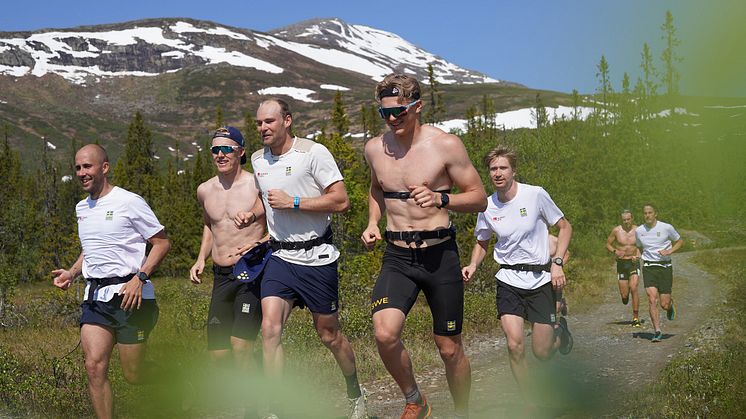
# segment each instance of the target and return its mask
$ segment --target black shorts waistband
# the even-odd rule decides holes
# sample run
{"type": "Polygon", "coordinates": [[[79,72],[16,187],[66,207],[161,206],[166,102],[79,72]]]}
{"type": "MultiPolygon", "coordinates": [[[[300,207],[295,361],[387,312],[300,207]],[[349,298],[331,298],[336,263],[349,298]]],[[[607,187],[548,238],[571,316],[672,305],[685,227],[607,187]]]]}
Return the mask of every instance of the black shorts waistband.
{"type": "MultiPolygon", "coordinates": [[[[384,191],[382,196],[386,199],[395,199],[406,200],[411,198],[411,191],[384,191]]],[[[440,193],[449,193],[452,191],[449,189],[445,190],[437,190],[433,192],[440,193]]]]}
{"type": "Polygon", "coordinates": [[[533,264],[512,264],[514,265],[501,264],[500,267],[502,269],[506,269],[518,271],[532,272],[536,273],[547,272],[551,272],[551,262],[547,262],[549,263],[539,265],[533,264]]]}
{"type": "Polygon", "coordinates": [[[418,245],[422,244],[427,239],[443,238],[456,236],[456,232],[455,227],[451,226],[450,227],[443,229],[427,231],[386,231],[384,236],[386,240],[390,242],[395,240],[404,241],[408,244],[414,243],[418,245]]]}
{"type": "Polygon", "coordinates": [[[134,273],[127,276],[120,277],[98,278],[86,278],[86,280],[90,282],[89,290],[86,297],[86,302],[93,302],[94,293],[99,289],[106,286],[119,284],[128,282],[132,277],[134,273]]]}
{"type": "Polygon", "coordinates": [[[225,275],[232,274],[234,269],[234,266],[222,266],[214,264],[213,265],[213,273],[219,275],[225,275]]]}
{"type": "Polygon", "coordinates": [[[294,242],[288,241],[278,241],[273,238],[270,238],[269,243],[270,248],[272,248],[273,252],[280,250],[309,250],[322,244],[333,244],[333,235],[330,225],[323,235],[310,240],[294,242]]]}
{"type": "Polygon", "coordinates": [[[673,263],[669,260],[670,261],[649,261],[643,260],[643,266],[652,266],[667,267],[671,267],[673,263]]]}

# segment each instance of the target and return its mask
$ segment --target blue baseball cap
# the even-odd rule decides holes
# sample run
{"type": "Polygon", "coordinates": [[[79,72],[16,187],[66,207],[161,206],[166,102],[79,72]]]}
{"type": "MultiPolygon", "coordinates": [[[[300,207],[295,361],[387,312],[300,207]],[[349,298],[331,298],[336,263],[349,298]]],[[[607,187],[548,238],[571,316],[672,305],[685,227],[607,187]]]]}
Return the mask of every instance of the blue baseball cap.
{"type": "Polygon", "coordinates": [[[269,245],[270,242],[266,241],[259,244],[248,251],[238,260],[234,266],[233,274],[239,282],[250,283],[261,279],[265,266],[272,254],[272,250],[269,245]]]}
{"type": "MultiPolygon", "coordinates": [[[[240,146],[245,148],[245,142],[244,138],[241,133],[237,128],[230,126],[222,126],[217,129],[214,133],[212,137],[213,139],[219,137],[231,139],[235,142],[240,146]]],[[[241,160],[241,165],[245,164],[247,160],[245,150],[241,160]]]]}

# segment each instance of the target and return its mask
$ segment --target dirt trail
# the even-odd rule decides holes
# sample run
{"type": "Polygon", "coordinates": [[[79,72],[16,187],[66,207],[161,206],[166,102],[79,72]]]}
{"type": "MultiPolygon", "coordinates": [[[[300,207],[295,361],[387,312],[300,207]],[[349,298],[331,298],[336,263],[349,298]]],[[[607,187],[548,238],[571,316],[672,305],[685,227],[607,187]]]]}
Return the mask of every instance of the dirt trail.
{"type": "MultiPolygon", "coordinates": [[[[547,392],[541,403],[545,407],[538,416],[598,416],[611,413],[630,392],[654,381],[660,370],[678,351],[692,346],[688,338],[708,317],[707,308],[720,298],[718,284],[715,279],[689,261],[693,253],[673,254],[674,274],[673,294],[678,310],[676,321],[665,320],[665,312],[661,310],[663,341],[655,344],[650,341],[653,331],[648,312],[647,298],[640,279],[640,316],[644,323],[641,328],[634,328],[627,323],[631,318],[631,302],[626,307],[620,303],[614,268],[609,268],[607,289],[603,303],[585,313],[573,314],[570,300],[570,312],[567,317],[575,342],[573,351],[567,357],[558,353],[545,370],[550,372],[540,380],[546,384],[547,392]]],[[[504,337],[501,331],[495,330],[492,338],[471,343],[467,348],[472,365],[473,377],[471,404],[471,418],[512,417],[521,412],[525,412],[521,397],[510,371],[504,337]]],[[[391,379],[368,384],[370,413],[380,418],[400,417],[403,404],[397,388],[391,379]]],[[[418,376],[418,382],[433,406],[433,418],[453,417],[452,403],[442,368],[436,370],[418,376]]],[[[529,362],[532,368],[539,362],[529,355],[529,362]]]]}

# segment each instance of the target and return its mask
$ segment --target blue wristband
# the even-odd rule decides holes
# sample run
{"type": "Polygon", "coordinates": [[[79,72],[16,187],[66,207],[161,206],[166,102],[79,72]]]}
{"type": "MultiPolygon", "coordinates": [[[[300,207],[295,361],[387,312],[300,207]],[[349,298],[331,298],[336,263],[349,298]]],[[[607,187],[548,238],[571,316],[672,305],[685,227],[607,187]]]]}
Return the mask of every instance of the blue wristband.
{"type": "Polygon", "coordinates": [[[293,200],[293,208],[295,209],[299,209],[300,203],[300,198],[299,196],[295,196],[293,200]]]}

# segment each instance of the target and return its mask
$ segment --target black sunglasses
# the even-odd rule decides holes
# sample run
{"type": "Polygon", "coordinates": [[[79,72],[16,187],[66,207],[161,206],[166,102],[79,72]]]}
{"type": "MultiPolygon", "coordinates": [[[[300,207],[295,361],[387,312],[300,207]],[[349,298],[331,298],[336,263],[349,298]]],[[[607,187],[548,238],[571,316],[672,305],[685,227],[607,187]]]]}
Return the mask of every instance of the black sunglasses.
{"type": "Polygon", "coordinates": [[[211,152],[216,155],[220,152],[221,152],[225,155],[232,153],[237,150],[241,148],[240,146],[222,145],[211,146],[211,152]]]}
{"type": "Polygon", "coordinates": [[[380,116],[385,120],[392,116],[395,118],[403,117],[408,111],[408,109],[420,101],[420,99],[418,99],[405,106],[385,107],[387,108],[379,107],[378,110],[380,116]]]}

